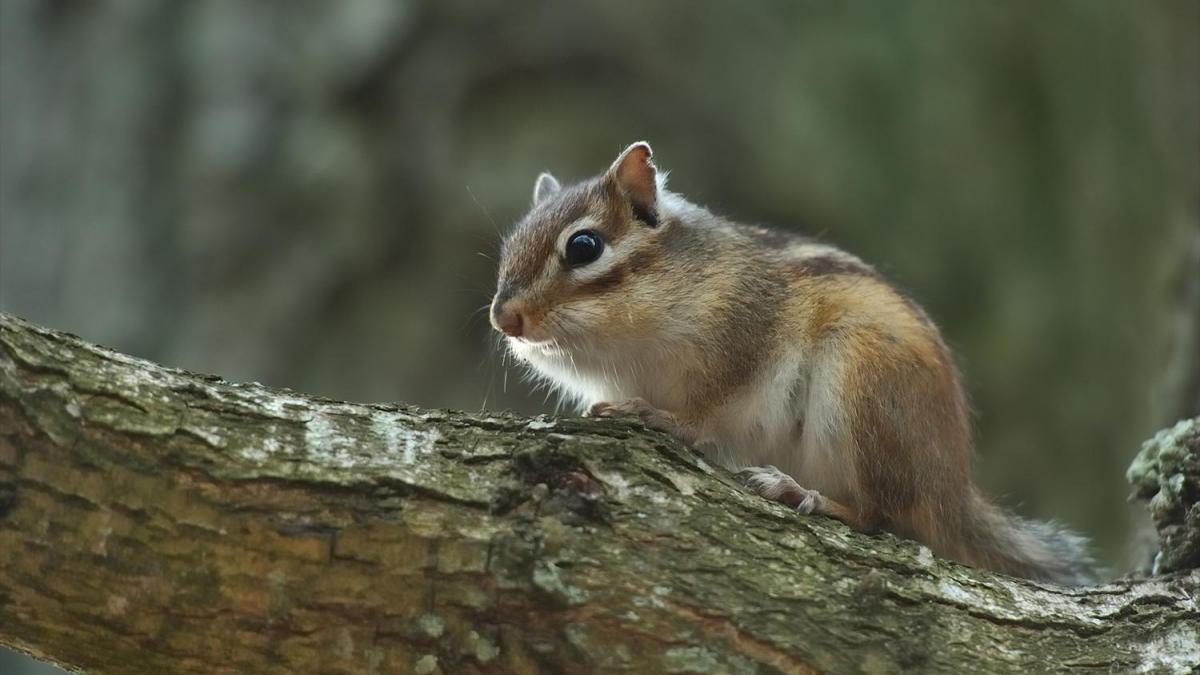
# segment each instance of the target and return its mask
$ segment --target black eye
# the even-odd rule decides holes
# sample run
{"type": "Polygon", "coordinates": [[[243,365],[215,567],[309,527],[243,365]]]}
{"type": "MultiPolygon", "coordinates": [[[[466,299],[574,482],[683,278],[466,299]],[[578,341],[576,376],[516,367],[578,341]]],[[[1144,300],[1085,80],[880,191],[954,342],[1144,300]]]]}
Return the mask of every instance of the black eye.
{"type": "Polygon", "coordinates": [[[604,244],[599,234],[591,231],[584,230],[576,233],[570,237],[565,248],[565,261],[572,267],[585,265],[594,261],[599,258],[604,248],[604,244]]]}

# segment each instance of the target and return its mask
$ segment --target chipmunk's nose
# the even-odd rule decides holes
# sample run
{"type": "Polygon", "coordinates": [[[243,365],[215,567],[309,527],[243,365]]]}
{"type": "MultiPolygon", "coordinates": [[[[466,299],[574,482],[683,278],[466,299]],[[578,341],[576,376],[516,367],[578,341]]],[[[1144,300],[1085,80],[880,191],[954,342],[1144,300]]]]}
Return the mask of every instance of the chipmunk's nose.
{"type": "Polygon", "coordinates": [[[510,337],[519,337],[523,335],[524,329],[524,319],[520,310],[511,299],[514,293],[512,287],[505,287],[498,292],[491,306],[491,321],[494,328],[510,337]]]}
{"type": "Polygon", "coordinates": [[[514,310],[506,305],[503,309],[497,310],[494,309],[492,315],[492,322],[495,328],[510,337],[521,337],[523,333],[523,315],[518,311],[514,310]]]}

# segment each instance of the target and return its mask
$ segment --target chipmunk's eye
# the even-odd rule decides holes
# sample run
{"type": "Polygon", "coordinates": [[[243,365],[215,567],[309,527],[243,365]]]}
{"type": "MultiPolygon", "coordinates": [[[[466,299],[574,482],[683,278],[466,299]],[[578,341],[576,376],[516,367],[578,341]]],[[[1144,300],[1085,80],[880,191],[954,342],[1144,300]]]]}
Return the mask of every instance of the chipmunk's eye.
{"type": "Polygon", "coordinates": [[[588,230],[584,230],[572,235],[565,246],[565,259],[568,265],[574,267],[588,264],[599,258],[604,248],[604,244],[599,234],[588,230]]]}

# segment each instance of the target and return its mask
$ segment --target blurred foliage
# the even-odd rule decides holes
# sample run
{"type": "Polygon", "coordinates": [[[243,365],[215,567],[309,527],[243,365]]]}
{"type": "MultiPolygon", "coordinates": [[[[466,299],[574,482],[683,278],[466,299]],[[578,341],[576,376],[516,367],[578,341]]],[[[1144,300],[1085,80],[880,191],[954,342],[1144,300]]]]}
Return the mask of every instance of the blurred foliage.
{"type": "Polygon", "coordinates": [[[88,2],[0,0],[0,308],[166,364],[355,400],[401,400],[454,408],[509,407],[530,413],[552,407],[502,364],[480,309],[491,293],[499,232],[521,215],[539,170],[573,180],[598,172],[630,141],[648,139],[677,191],[730,217],[816,233],[872,261],[927,306],[960,356],[978,415],[979,474],[987,487],[1030,516],[1059,518],[1095,537],[1109,562],[1117,562],[1130,530],[1123,471],[1140,441],[1182,409],[1160,385],[1173,332],[1178,265],[1200,222],[1200,2],[1073,1],[1064,2],[619,2],[523,3],[499,1],[88,2]]]}

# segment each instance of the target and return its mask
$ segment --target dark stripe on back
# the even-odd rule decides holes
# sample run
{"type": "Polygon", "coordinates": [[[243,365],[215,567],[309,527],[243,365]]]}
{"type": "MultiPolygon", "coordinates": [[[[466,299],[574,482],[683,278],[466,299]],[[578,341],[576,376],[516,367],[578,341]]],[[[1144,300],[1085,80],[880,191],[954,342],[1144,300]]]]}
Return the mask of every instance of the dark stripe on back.
{"type": "Polygon", "coordinates": [[[811,237],[795,232],[767,228],[755,226],[742,226],[738,228],[757,243],[771,249],[780,250],[795,244],[815,241],[811,237]]]}
{"type": "Polygon", "coordinates": [[[828,255],[822,255],[802,259],[793,262],[793,268],[801,275],[812,277],[841,275],[839,276],[854,276],[874,279],[884,284],[895,293],[923,324],[936,328],[924,309],[906,292],[864,263],[828,255]]]}
{"type": "Polygon", "coordinates": [[[807,276],[826,276],[833,275],[879,277],[878,273],[863,263],[829,255],[820,255],[797,260],[793,262],[794,269],[801,274],[807,276]]]}

